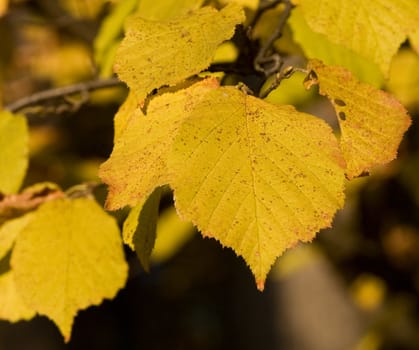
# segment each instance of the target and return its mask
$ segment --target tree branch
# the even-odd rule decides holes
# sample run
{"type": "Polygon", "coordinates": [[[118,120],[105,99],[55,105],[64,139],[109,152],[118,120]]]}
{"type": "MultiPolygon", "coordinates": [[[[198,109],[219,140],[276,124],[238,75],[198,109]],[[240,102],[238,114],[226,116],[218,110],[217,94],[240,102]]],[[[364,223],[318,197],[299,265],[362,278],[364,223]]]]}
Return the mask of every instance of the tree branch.
{"type": "Polygon", "coordinates": [[[64,99],[72,95],[79,94],[86,94],[91,91],[116,86],[124,84],[116,78],[108,78],[110,79],[98,80],[93,80],[81,83],[51,89],[39,92],[29,96],[25,97],[14,102],[6,106],[5,105],[5,109],[13,113],[17,112],[25,108],[30,106],[39,105],[47,101],[57,99],[64,99]]]}
{"type": "Polygon", "coordinates": [[[274,0],[270,1],[266,0],[267,1],[260,1],[258,8],[249,26],[252,30],[264,12],[274,7],[279,4],[282,0],[274,0]]]}

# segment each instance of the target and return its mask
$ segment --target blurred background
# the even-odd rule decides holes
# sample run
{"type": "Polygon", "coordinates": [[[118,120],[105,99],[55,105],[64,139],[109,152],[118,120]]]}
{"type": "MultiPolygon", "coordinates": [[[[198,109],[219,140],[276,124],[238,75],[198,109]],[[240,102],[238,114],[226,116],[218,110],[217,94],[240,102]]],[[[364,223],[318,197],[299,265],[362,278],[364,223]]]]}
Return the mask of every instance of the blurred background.
{"type": "MultiPolygon", "coordinates": [[[[313,243],[301,245],[280,257],[269,275],[264,293],[257,291],[252,275],[242,259],[212,239],[204,239],[188,224],[179,221],[173,208],[170,190],[163,197],[151,273],[143,271],[134,252],[126,248],[126,256],[130,266],[130,276],[126,286],[115,299],[80,312],[75,321],[71,342],[66,345],[54,324],[43,316],[13,324],[0,320],[0,350],[111,349],[276,349],[303,350],[419,350],[419,132],[416,121],[419,113],[419,58],[406,41],[394,59],[389,79],[382,87],[396,95],[409,110],[413,122],[400,148],[398,160],[348,184],[345,208],[337,213],[333,228],[321,231],[313,243]]],[[[93,61],[95,42],[101,24],[119,1],[97,0],[65,0],[9,1],[7,12],[1,14],[5,1],[0,1],[0,107],[42,90],[71,84],[109,75],[109,63],[98,67],[93,61]]],[[[65,189],[78,184],[97,180],[97,168],[111,153],[113,142],[113,116],[128,93],[123,86],[92,92],[85,104],[82,96],[56,100],[24,110],[30,123],[30,165],[24,186],[44,181],[56,182],[65,189]]],[[[296,74],[267,98],[274,103],[293,103],[301,110],[315,114],[333,123],[335,112],[326,100],[304,90],[301,84],[303,77],[296,74]]],[[[225,46],[216,58],[234,57],[234,50],[225,46]]],[[[297,44],[288,42],[287,47],[295,53],[301,52],[297,44]]],[[[128,213],[121,211],[115,214],[121,222],[128,213]]],[[[102,201],[107,193],[98,189],[97,198],[102,201]]]]}

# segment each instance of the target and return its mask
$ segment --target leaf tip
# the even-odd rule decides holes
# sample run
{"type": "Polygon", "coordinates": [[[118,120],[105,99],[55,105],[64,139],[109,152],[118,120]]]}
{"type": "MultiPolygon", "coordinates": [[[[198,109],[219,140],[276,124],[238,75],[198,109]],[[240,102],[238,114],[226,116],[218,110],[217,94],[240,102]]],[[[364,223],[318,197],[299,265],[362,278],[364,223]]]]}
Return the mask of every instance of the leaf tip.
{"type": "Polygon", "coordinates": [[[261,292],[265,291],[264,290],[265,284],[265,279],[256,279],[256,283],[257,289],[261,292]]]}

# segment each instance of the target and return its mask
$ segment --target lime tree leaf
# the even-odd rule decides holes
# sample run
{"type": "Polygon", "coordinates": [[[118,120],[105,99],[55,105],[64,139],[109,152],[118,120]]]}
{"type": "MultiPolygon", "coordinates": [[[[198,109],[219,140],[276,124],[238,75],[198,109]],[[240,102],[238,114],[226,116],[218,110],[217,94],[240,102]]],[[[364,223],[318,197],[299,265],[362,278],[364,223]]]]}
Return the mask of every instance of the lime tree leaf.
{"type": "Polygon", "coordinates": [[[132,208],[123,226],[123,240],[130,248],[136,252],[142,266],[147,273],[150,268],[150,258],[154,245],[156,237],[156,228],[159,211],[159,206],[161,194],[161,188],[157,188],[145,201],[132,208]]]}
{"type": "Polygon", "coordinates": [[[259,4],[259,0],[219,0],[221,4],[225,4],[234,3],[238,4],[244,7],[246,7],[252,10],[256,10],[257,9],[259,4]]]}
{"type": "Polygon", "coordinates": [[[411,45],[418,55],[419,53],[419,29],[414,30],[409,36],[409,40],[411,45]]]}
{"type": "Polygon", "coordinates": [[[191,223],[187,221],[182,221],[179,217],[174,207],[170,207],[163,211],[159,217],[157,223],[156,235],[157,235],[156,241],[152,252],[151,259],[153,262],[160,263],[165,262],[177,253],[187,241],[191,239],[196,232],[196,231],[191,223]]]}
{"type": "Polygon", "coordinates": [[[301,9],[297,7],[292,12],[288,22],[290,25],[293,33],[293,37],[296,42],[300,44],[307,58],[316,58],[322,60],[325,64],[332,65],[339,65],[348,69],[356,75],[358,79],[364,82],[369,83],[377,87],[383,86],[384,77],[378,65],[359,55],[344,46],[332,43],[325,35],[314,32],[308,25],[303,16],[301,9]]]}
{"type": "Polygon", "coordinates": [[[391,67],[389,78],[385,87],[401,101],[403,105],[412,110],[419,107],[419,55],[409,49],[401,49],[394,58],[391,67]]]}
{"type": "Polygon", "coordinates": [[[16,219],[10,220],[6,222],[0,226],[0,260],[6,256],[10,251],[18,235],[25,226],[26,226],[30,219],[31,214],[28,214],[23,216],[16,219]]]}
{"type": "Polygon", "coordinates": [[[108,76],[112,75],[112,68],[117,49],[121,40],[120,38],[124,24],[128,16],[132,14],[137,14],[142,18],[150,20],[163,20],[176,17],[197,9],[203,4],[204,0],[167,0],[163,2],[152,0],[128,0],[124,1],[120,1],[105,19],[102,24],[94,43],[94,47],[95,61],[101,65],[101,76],[108,76]]]}
{"type": "Polygon", "coordinates": [[[417,0],[401,0],[397,1],[387,0],[372,0],[368,1],[360,0],[349,1],[345,0],[297,0],[309,25],[315,32],[322,33],[331,41],[346,47],[358,53],[362,56],[378,64],[384,74],[388,74],[391,60],[400,46],[411,32],[416,29],[419,21],[419,8],[417,0]]]}
{"type": "Polygon", "coordinates": [[[311,241],[319,229],[330,226],[334,213],[343,205],[344,165],[337,142],[330,127],[323,121],[310,115],[298,112],[291,106],[277,106],[248,95],[233,87],[222,87],[208,93],[194,109],[190,116],[181,126],[175,139],[168,163],[171,176],[170,186],[174,189],[175,205],[182,219],[192,221],[205,236],[213,237],[243,257],[253,272],[259,289],[263,289],[266,275],[277,257],[300,241],[311,241]]]}
{"type": "Polygon", "coordinates": [[[28,129],[25,117],[20,115],[14,115],[6,111],[0,111],[0,192],[5,193],[14,193],[18,191],[24,178],[28,164],[28,129]]]}
{"type": "Polygon", "coordinates": [[[150,195],[155,188],[168,183],[167,156],[170,151],[172,143],[180,124],[189,114],[194,105],[200,101],[208,91],[218,86],[218,81],[213,78],[195,84],[188,88],[174,93],[168,93],[155,97],[149,104],[146,115],[132,115],[124,131],[117,139],[110,158],[100,166],[99,175],[104,182],[110,186],[106,204],[107,208],[113,210],[121,208],[128,205],[133,207],[142,202],[150,195]]]}
{"type": "Polygon", "coordinates": [[[130,92],[127,97],[123,104],[121,105],[114,118],[114,144],[125,129],[131,118],[140,118],[144,116],[144,114],[141,109],[141,101],[139,101],[134,93],[130,92]]]}
{"type": "Polygon", "coordinates": [[[238,5],[231,4],[220,11],[210,7],[205,7],[179,18],[167,21],[153,21],[144,19],[138,16],[130,20],[127,25],[126,35],[117,53],[115,69],[121,79],[126,82],[140,100],[154,89],[166,85],[172,86],[190,76],[198,73],[209,66],[219,44],[233,36],[235,26],[244,20],[244,13],[238,5]]]}
{"type": "Polygon", "coordinates": [[[328,97],[335,109],[338,119],[341,132],[340,145],[347,164],[346,173],[349,179],[368,171],[375,166],[388,163],[397,156],[397,150],[404,134],[410,124],[410,119],[404,107],[392,96],[367,84],[360,82],[347,70],[338,66],[327,66],[317,59],[309,62],[308,69],[315,72],[310,74],[306,83],[307,88],[314,84],[319,84],[320,94],[328,97]]]}
{"type": "Polygon", "coordinates": [[[81,198],[73,200],[63,199],[45,203],[34,212],[30,221],[17,237],[12,254],[11,263],[17,290],[26,305],[40,314],[47,316],[55,322],[66,340],[70,339],[73,320],[79,310],[101,303],[104,298],[113,298],[119,289],[124,286],[127,276],[127,266],[125,261],[118,227],[114,219],[103,211],[97,203],[90,199],[81,198]]]}
{"type": "Polygon", "coordinates": [[[16,289],[12,269],[0,274],[0,319],[7,320],[11,322],[16,322],[22,320],[29,320],[35,316],[35,311],[27,307],[18,293],[16,289]]]}
{"type": "Polygon", "coordinates": [[[149,0],[141,0],[139,4],[136,12],[140,17],[152,20],[164,20],[173,18],[188,14],[190,12],[196,10],[201,7],[205,0],[167,0],[163,1],[149,0]]]}

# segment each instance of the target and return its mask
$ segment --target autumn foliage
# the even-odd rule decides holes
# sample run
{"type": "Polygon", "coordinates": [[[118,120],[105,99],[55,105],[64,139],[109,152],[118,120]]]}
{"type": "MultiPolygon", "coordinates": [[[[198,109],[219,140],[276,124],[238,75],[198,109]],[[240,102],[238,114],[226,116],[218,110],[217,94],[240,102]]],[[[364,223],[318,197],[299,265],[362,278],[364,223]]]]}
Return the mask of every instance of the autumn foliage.
{"type": "Polygon", "coordinates": [[[104,20],[95,40],[95,58],[102,78],[111,76],[110,66],[130,91],[114,118],[114,146],[111,155],[97,171],[108,190],[105,209],[98,204],[89,191],[67,192],[54,184],[40,183],[21,190],[28,163],[28,128],[24,114],[6,107],[0,113],[0,257],[7,260],[7,269],[0,276],[0,299],[8,302],[0,307],[0,317],[12,321],[31,318],[36,314],[45,315],[57,324],[66,341],[70,339],[73,320],[78,311],[113,297],[126,284],[128,269],[123,252],[123,243],[135,250],[144,268],[148,270],[156,236],[161,191],[172,191],[177,214],[183,221],[193,224],[204,237],[214,238],[244,259],[255,278],[258,289],[263,290],[268,273],[277,258],[300,242],[311,242],[320,230],[331,226],[336,212],[343,207],[347,182],[394,160],[400,143],[411,122],[405,107],[388,92],[380,89],[389,75],[390,64],[401,44],[409,39],[413,48],[418,49],[419,6],[415,0],[393,1],[381,0],[361,1],[272,1],[277,5],[259,9],[256,1],[209,1],[166,1],[118,1],[104,20]],[[274,96],[287,79],[298,83],[300,94],[317,94],[327,97],[335,111],[335,121],[331,125],[320,117],[302,112],[292,105],[277,103],[274,96]],[[108,212],[129,207],[129,213],[121,228],[108,212]]]}

